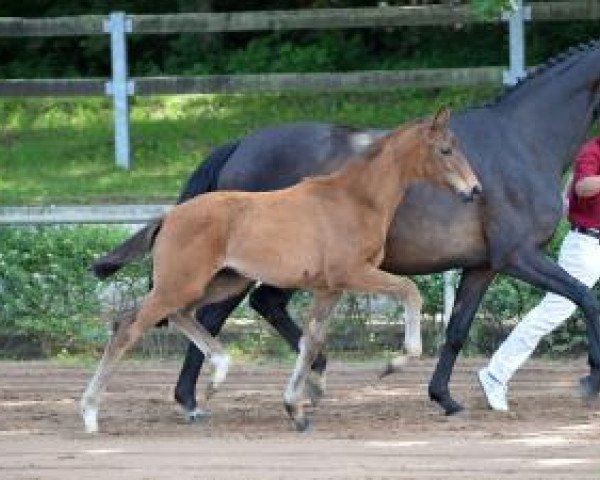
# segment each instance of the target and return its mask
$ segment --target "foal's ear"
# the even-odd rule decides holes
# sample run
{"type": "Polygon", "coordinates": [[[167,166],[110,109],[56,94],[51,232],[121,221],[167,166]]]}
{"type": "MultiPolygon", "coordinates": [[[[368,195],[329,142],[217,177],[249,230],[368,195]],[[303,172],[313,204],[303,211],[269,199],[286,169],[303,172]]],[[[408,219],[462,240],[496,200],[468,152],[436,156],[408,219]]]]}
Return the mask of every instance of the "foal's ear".
{"type": "Polygon", "coordinates": [[[447,126],[450,116],[450,110],[446,107],[441,107],[436,114],[432,122],[431,129],[437,131],[444,130],[447,126]]]}

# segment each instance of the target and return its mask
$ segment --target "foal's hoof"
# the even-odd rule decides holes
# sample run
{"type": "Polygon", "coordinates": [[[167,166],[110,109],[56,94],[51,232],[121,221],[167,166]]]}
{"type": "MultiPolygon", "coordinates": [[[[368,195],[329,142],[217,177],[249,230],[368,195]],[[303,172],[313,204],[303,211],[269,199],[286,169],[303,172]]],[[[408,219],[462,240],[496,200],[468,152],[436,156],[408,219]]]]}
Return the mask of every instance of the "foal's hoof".
{"type": "Polygon", "coordinates": [[[81,413],[84,423],[84,427],[87,434],[93,434],[98,432],[98,428],[97,413],[98,413],[97,408],[86,406],[81,406],[81,413]]]}
{"type": "Polygon", "coordinates": [[[396,372],[391,362],[388,362],[381,373],[380,373],[378,377],[380,381],[383,378],[396,372]]]}
{"type": "Polygon", "coordinates": [[[206,391],[206,399],[208,400],[214,396],[218,389],[215,383],[211,381],[211,382],[208,383],[206,391]]]}
{"type": "Polygon", "coordinates": [[[300,419],[294,420],[294,424],[296,429],[298,432],[303,433],[309,431],[311,424],[309,418],[305,416],[300,419]]]}
{"type": "Polygon", "coordinates": [[[408,356],[404,355],[401,355],[394,358],[388,362],[383,371],[379,374],[379,380],[387,376],[401,371],[405,367],[408,362],[408,356]]]}
{"type": "Polygon", "coordinates": [[[293,422],[295,427],[298,432],[305,432],[309,429],[310,425],[310,420],[303,414],[298,417],[298,410],[297,406],[289,403],[283,403],[286,411],[293,422]]]}
{"type": "Polygon", "coordinates": [[[284,403],[284,407],[289,417],[293,420],[295,419],[297,411],[297,407],[295,405],[285,402],[284,403]]]}
{"type": "Polygon", "coordinates": [[[323,386],[323,382],[321,378],[314,378],[310,376],[306,379],[305,386],[305,392],[310,401],[312,406],[315,408],[325,395],[324,387],[323,386]]]}
{"type": "Polygon", "coordinates": [[[579,379],[580,392],[584,402],[589,406],[597,405],[599,392],[598,387],[594,385],[594,381],[591,375],[587,375],[579,379]]]}

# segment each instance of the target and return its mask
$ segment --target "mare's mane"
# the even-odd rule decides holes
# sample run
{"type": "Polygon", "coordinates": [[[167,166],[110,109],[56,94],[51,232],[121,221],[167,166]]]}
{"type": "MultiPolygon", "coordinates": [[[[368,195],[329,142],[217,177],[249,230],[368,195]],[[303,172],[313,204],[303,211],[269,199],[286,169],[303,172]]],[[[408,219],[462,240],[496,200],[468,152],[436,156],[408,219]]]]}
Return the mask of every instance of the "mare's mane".
{"type": "Polygon", "coordinates": [[[388,142],[394,137],[408,130],[417,126],[427,120],[420,119],[402,125],[394,129],[385,135],[377,139],[362,152],[353,156],[353,159],[340,169],[326,174],[307,177],[299,183],[309,182],[313,182],[317,183],[330,181],[345,175],[352,170],[359,169],[364,165],[369,163],[380,155],[388,142]]]}
{"type": "Polygon", "coordinates": [[[503,91],[492,101],[484,104],[479,107],[488,107],[497,105],[512,97],[516,92],[520,91],[525,87],[530,85],[535,80],[546,74],[551,74],[557,71],[565,65],[569,61],[575,61],[577,56],[588,53],[590,51],[600,47],[600,40],[596,39],[591,41],[574,46],[550,58],[545,62],[536,67],[529,70],[526,76],[518,80],[515,85],[505,87],[503,91]]]}

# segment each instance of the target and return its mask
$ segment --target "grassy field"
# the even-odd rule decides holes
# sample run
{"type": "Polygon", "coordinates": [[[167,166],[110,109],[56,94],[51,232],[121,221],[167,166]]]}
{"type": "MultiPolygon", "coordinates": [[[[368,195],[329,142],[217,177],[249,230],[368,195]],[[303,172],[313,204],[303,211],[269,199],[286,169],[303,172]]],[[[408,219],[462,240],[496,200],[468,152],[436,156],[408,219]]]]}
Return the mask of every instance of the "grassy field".
{"type": "Polygon", "coordinates": [[[498,89],[488,87],[473,89],[406,90],[389,92],[297,95],[218,95],[153,97],[133,99],[131,111],[131,136],[134,170],[128,173],[114,166],[111,100],[106,98],[80,99],[25,99],[0,101],[0,205],[170,201],[174,199],[183,181],[212,147],[266,125],[299,120],[323,120],[361,126],[393,126],[413,118],[428,114],[443,104],[459,108],[493,97],[498,89]]]}

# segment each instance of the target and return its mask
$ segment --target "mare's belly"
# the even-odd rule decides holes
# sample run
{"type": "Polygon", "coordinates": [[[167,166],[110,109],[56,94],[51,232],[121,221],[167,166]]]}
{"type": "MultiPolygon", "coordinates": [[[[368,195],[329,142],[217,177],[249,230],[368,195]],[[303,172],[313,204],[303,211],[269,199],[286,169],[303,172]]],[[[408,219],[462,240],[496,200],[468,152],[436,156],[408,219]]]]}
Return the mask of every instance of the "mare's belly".
{"type": "Polygon", "coordinates": [[[405,274],[417,274],[438,272],[454,268],[474,267],[487,263],[488,251],[483,228],[482,209],[478,201],[465,203],[455,194],[424,185],[410,189],[405,199],[396,211],[396,215],[388,233],[385,258],[382,267],[392,273],[405,274]]]}

